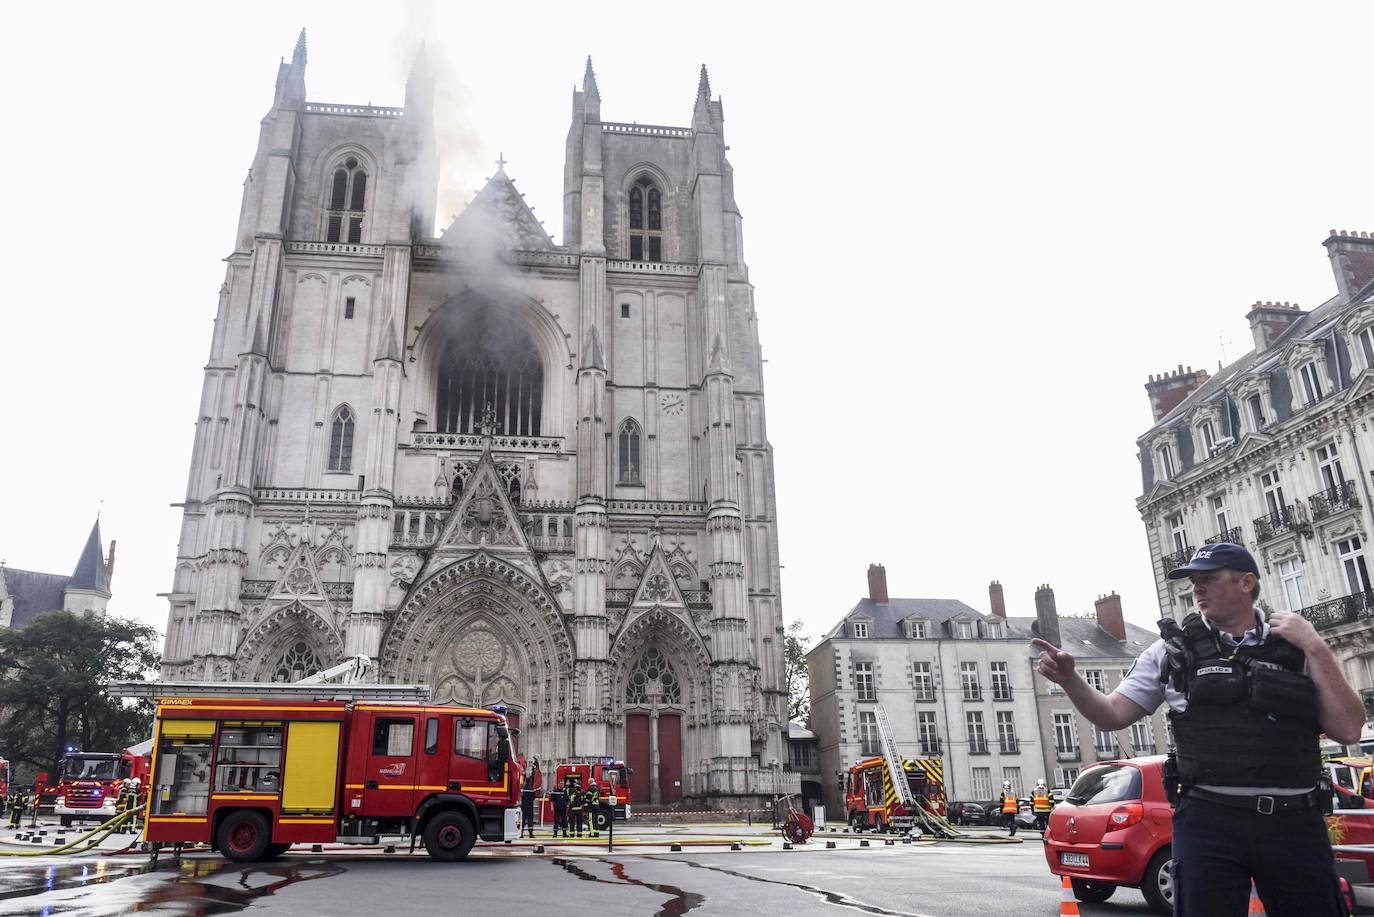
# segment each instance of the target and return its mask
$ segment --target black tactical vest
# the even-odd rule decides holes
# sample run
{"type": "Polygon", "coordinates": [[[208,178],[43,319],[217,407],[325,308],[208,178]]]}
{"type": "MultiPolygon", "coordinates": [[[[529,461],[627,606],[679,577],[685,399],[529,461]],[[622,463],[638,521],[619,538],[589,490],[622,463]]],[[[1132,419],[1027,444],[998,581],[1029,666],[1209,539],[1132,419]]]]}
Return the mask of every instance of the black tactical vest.
{"type": "Polygon", "coordinates": [[[1188,698],[1184,713],[1170,712],[1169,719],[1175,740],[1178,772],[1184,786],[1195,785],[1307,788],[1317,785],[1321,772],[1316,684],[1304,672],[1305,654],[1290,643],[1272,634],[1259,646],[1230,647],[1194,612],[1186,617],[1181,628],[1169,619],[1160,623],[1168,657],[1160,680],[1172,680],[1175,688],[1188,698]]]}

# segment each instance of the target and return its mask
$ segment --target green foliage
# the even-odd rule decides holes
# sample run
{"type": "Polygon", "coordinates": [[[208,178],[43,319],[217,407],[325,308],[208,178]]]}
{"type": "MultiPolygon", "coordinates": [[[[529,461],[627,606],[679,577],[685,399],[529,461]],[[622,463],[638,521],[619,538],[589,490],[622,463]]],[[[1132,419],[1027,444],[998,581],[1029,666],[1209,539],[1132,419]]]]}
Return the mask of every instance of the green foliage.
{"type": "Polygon", "coordinates": [[[7,757],[16,771],[30,779],[35,771],[45,769],[54,774],[69,744],[88,751],[118,751],[151,735],[152,702],[131,702],[109,697],[103,688],[112,681],[144,679],[160,665],[159,636],[153,627],[118,618],[56,611],[42,615],[20,629],[0,629],[0,753],[7,757]]]}
{"type": "Polygon", "coordinates": [[[801,722],[810,729],[811,707],[809,689],[809,677],[805,656],[811,639],[802,633],[802,621],[794,620],[786,628],[784,648],[785,675],[788,694],[788,716],[790,721],[801,722]]]}

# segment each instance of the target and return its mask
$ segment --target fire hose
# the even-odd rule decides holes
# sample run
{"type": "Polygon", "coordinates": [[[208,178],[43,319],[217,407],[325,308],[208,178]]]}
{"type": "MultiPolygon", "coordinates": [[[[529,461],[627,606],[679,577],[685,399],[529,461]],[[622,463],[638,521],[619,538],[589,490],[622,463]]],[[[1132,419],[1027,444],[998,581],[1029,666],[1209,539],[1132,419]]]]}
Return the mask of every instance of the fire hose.
{"type": "Polygon", "coordinates": [[[123,823],[136,817],[146,807],[141,805],[124,812],[105,822],[83,835],[66,844],[57,847],[32,850],[0,850],[0,857],[25,857],[59,855],[87,852],[107,837],[123,823]]]}

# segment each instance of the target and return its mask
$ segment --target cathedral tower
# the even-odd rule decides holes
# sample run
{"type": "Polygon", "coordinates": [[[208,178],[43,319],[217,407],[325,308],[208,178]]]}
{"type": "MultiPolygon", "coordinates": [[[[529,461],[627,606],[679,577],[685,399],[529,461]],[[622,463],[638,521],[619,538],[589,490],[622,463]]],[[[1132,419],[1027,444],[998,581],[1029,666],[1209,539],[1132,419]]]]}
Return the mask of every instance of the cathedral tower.
{"type": "Polygon", "coordinates": [[[707,803],[784,791],[786,709],[771,448],[766,439],[758,332],[724,137],[724,112],[702,68],[689,127],[602,122],[600,92],[590,58],[573,101],[565,164],[563,245],[554,244],[501,164],[483,189],[439,237],[431,237],[437,191],[432,76],[423,49],[411,70],[404,109],[307,103],[305,33],[282,66],[249,176],[207,362],[171,605],[163,674],[170,678],[290,680],[353,654],[374,657],[380,680],[431,683],[438,701],[508,705],[524,750],[550,761],[627,758],[638,803],[707,803]]]}

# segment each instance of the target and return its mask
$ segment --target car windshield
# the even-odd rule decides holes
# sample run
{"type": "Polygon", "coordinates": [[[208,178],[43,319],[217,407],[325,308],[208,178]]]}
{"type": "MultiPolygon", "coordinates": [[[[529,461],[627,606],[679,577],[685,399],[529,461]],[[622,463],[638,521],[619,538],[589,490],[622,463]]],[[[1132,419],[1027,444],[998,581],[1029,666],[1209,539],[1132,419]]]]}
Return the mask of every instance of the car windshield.
{"type": "Polygon", "coordinates": [[[1141,799],[1141,778],[1139,769],[1128,765],[1107,765],[1093,768],[1083,773],[1074,784],[1066,801],[1078,805],[1103,804],[1141,799]]]}
{"type": "Polygon", "coordinates": [[[115,776],[118,759],[106,758],[69,758],[65,770],[65,776],[70,779],[79,780],[113,780],[115,776]]]}

